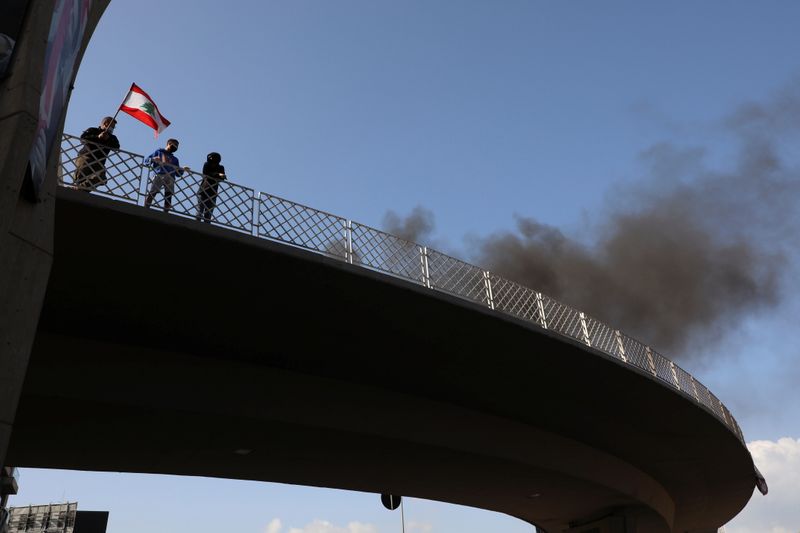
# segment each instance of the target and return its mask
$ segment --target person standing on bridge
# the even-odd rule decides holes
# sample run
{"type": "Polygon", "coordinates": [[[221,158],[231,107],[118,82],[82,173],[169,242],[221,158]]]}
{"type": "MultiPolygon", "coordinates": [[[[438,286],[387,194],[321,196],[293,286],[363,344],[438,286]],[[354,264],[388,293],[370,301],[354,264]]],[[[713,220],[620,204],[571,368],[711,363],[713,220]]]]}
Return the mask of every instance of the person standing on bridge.
{"type": "Polygon", "coordinates": [[[207,160],[203,167],[203,179],[198,192],[198,208],[197,219],[205,222],[210,223],[216,203],[218,192],[219,183],[226,179],[224,166],[221,165],[221,155],[216,152],[208,153],[207,160]]]}
{"type": "Polygon", "coordinates": [[[107,156],[111,150],[117,150],[121,147],[119,141],[113,133],[116,123],[112,117],[103,117],[99,127],[92,127],[85,130],[81,136],[83,145],[76,159],[76,170],[74,174],[74,184],[79,189],[89,192],[106,182],[106,172],[105,165],[107,156]]]}
{"type": "Polygon", "coordinates": [[[175,179],[183,174],[184,170],[189,171],[189,167],[181,168],[178,158],[173,154],[178,150],[179,142],[175,139],[168,139],[166,147],[157,150],[148,156],[145,160],[145,164],[149,166],[153,171],[154,175],[152,179],[151,185],[145,199],[145,207],[149,208],[158,192],[164,189],[164,204],[163,209],[166,213],[171,207],[172,197],[174,193],[175,179]]]}

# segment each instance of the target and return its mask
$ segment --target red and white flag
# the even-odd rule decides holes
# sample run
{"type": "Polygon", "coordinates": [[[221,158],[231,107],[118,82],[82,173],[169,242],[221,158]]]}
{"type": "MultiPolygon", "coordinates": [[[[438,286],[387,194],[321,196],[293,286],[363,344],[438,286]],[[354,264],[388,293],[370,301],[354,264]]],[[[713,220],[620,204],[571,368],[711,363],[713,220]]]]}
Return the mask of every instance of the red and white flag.
{"type": "Polygon", "coordinates": [[[132,84],[129,92],[119,109],[119,110],[128,114],[147,125],[155,130],[156,136],[169,126],[170,122],[164,117],[160,113],[156,104],[149,95],[134,83],[132,84]]]}

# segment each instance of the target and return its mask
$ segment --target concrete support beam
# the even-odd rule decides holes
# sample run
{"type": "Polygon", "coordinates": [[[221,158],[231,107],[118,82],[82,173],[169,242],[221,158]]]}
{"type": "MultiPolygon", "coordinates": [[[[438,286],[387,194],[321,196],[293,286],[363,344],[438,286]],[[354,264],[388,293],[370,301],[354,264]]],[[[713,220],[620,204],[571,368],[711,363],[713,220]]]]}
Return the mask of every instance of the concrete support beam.
{"type": "MultiPolygon", "coordinates": [[[[30,0],[24,23],[16,40],[15,58],[7,77],[0,82],[0,465],[4,464],[7,447],[12,428],[53,258],[53,233],[55,206],[56,169],[59,154],[56,148],[48,162],[47,176],[38,202],[28,198],[24,192],[28,161],[37,127],[47,41],[55,0],[30,0]]],[[[79,63],[89,39],[109,0],[94,0],[77,63],[79,63]]]]}
{"type": "Polygon", "coordinates": [[[32,205],[19,198],[27,166],[27,160],[33,141],[37,119],[49,19],[54,0],[31,0],[25,24],[17,40],[15,62],[10,74],[0,85],[0,242],[0,315],[0,464],[3,464],[19,398],[52,259],[52,231],[46,231],[54,222],[52,196],[40,205],[32,205]],[[34,227],[25,227],[33,223],[34,227]]]}

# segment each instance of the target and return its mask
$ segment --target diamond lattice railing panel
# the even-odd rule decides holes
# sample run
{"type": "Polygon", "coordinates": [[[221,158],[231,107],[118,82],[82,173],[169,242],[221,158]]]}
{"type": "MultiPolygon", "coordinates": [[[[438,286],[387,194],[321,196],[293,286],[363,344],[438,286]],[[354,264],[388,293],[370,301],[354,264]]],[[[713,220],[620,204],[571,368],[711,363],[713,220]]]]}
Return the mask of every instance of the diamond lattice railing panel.
{"type": "MultiPolygon", "coordinates": [[[[213,223],[251,232],[253,228],[253,219],[255,196],[254,190],[228,181],[219,182],[212,218],[213,223]]],[[[205,196],[213,198],[213,193],[205,196]]]]}
{"type": "Polygon", "coordinates": [[[62,138],[60,159],[58,173],[58,181],[60,185],[70,188],[74,188],[75,184],[75,173],[77,169],[77,163],[78,153],[83,146],[82,141],[76,137],[66,135],[62,138]]]}
{"type": "Polygon", "coordinates": [[[616,331],[606,324],[591,317],[586,317],[587,327],[591,346],[613,356],[618,357],[618,349],[616,339],[616,331]]]}
{"type": "Polygon", "coordinates": [[[352,223],[352,242],[354,257],[354,262],[372,268],[390,273],[411,280],[422,283],[424,279],[420,246],[414,243],[370,227],[356,223],[352,223]]]}
{"type": "Polygon", "coordinates": [[[624,347],[626,360],[630,363],[644,370],[649,373],[651,372],[649,361],[645,345],[631,338],[624,334],[621,334],[621,341],[624,347]]]}
{"type": "Polygon", "coordinates": [[[724,413],[725,411],[725,416],[728,421],[728,426],[735,430],[737,424],[736,423],[732,416],[732,414],[730,411],[727,407],[723,405],[724,413]]]}
{"type": "Polygon", "coordinates": [[[101,148],[87,149],[83,154],[79,153],[84,149],[84,144],[78,137],[64,136],[61,145],[61,157],[58,171],[60,183],[64,186],[111,197],[123,199],[135,203],[139,197],[139,188],[141,181],[141,156],[124,151],[101,148]]]}
{"type": "Polygon", "coordinates": [[[488,305],[488,301],[484,273],[482,269],[436,251],[428,250],[428,262],[431,284],[433,288],[461,296],[468,299],[488,305]]]}
{"type": "MultiPolygon", "coordinates": [[[[170,165],[163,165],[163,167],[173,172],[173,178],[172,195],[169,199],[169,211],[175,214],[191,217],[197,217],[197,191],[202,181],[202,175],[191,172],[175,169],[170,165]]],[[[146,189],[148,195],[153,195],[152,207],[165,209],[165,203],[168,198],[168,189],[167,184],[170,178],[159,175],[151,169],[148,173],[146,189]],[[157,184],[162,181],[161,187],[154,189],[154,183],[157,184]]]]}
{"type": "Polygon", "coordinates": [[[346,258],[348,253],[346,227],[346,219],[320,211],[270,195],[262,194],[260,198],[259,207],[258,232],[259,236],[281,241],[341,258],[346,258]]]}
{"type": "Polygon", "coordinates": [[[515,282],[506,279],[491,273],[490,277],[492,288],[492,294],[495,309],[509,314],[525,320],[541,324],[541,319],[536,298],[536,292],[515,282]]]}
{"type": "Polygon", "coordinates": [[[727,424],[727,422],[725,419],[724,406],[720,400],[710,391],[709,392],[710,406],[713,411],[717,413],[718,417],[722,420],[727,424]]]}
{"type": "MultiPolygon", "coordinates": [[[[170,208],[171,212],[204,221],[207,213],[209,223],[221,225],[252,233],[253,221],[254,190],[226,181],[219,181],[215,195],[213,187],[209,187],[204,176],[199,173],[184,170],[181,175],[175,176],[170,208]],[[201,210],[201,200],[204,208],[201,210]]],[[[148,175],[147,188],[148,193],[155,192],[152,205],[157,208],[164,208],[167,190],[164,184],[157,190],[152,189],[154,181],[158,176],[151,170],[148,175]]]]}
{"type": "Polygon", "coordinates": [[[690,396],[694,398],[696,393],[692,384],[692,379],[690,375],[683,369],[676,365],[675,366],[676,375],[678,382],[679,388],[684,392],[690,396]]]}
{"type": "Polygon", "coordinates": [[[545,295],[542,295],[542,301],[544,309],[545,317],[548,329],[554,330],[570,337],[574,338],[583,342],[584,340],[580,319],[580,312],[545,295]]]}
{"type": "Polygon", "coordinates": [[[697,392],[697,398],[699,403],[709,408],[716,414],[716,409],[714,409],[712,401],[710,397],[710,391],[699,381],[695,380],[695,384],[697,392]]]}
{"type": "Polygon", "coordinates": [[[652,354],[656,375],[657,377],[671,386],[677,388],[678,386],[675,381],[675,377],[673,375],[671,362],[666,358],[657,352],[653,351],[652,354]]]}

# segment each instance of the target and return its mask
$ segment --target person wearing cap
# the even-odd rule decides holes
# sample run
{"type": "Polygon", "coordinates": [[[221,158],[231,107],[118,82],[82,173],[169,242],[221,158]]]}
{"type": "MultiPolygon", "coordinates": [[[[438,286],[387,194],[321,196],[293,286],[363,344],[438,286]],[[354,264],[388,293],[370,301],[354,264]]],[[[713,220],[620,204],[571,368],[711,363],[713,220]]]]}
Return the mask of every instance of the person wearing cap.
{"type": "Polygon", "coordinates": [[[203,167],[203,179],[198,192],[198,207],[197,220],[201,220],[210,224],[218,193],[219,182],[226,179],[224,166],[221,165],[221,154],[214,152],[208,154],[207,161],[203,167]]]}
{"type": "Polygon", "coordinates": [[[166,212],[170,209],[172,197],[174,193],[175,179],[183,174],[184,170],[189,170],[189,166],[181,168],[178,158],[173,154],[178,150],[179,142],[175,139],[168,139],[165,148],[160,148],[148,156],[145,160],[145,164],[149,166],[153,171],[153,175],[150,188],[145,199],[145,207],[149,208],[158,192],[164,189],[164,203],[163,210],[166,212]]]}
{"type": "Polygon", "coordinates": [[[73,178],[76,188],[89,192],[106,182],[106,172],[105,165],[107,156],[111,150],[117,150],[121,147],[119,141],[113,133],[116,123],[112,117],[103,117],[99,127],[92,127],[85,130],[80,137],[83,142],[83,146],[79,152],[75,162],[76,168],[73,178]]]}

